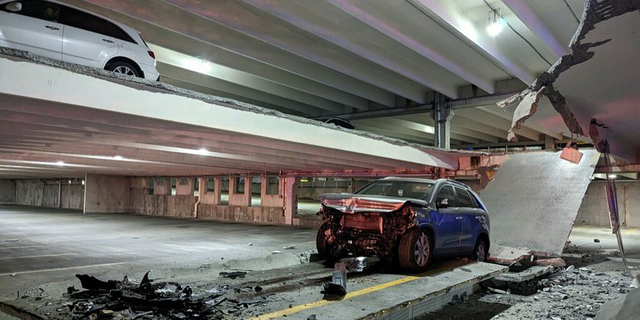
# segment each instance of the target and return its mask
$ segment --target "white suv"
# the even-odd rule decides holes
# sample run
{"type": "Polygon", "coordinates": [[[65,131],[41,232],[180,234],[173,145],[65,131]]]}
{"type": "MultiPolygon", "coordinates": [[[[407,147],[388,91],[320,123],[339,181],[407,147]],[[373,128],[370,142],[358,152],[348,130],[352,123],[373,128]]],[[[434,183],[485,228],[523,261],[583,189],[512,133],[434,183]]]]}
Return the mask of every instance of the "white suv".
{"type": "Polygon", "coordinates": [[[7,1],[0,0],[0,46],[23,50],[39,55],[67,62],[98,68],[151,80],[159,80],[159,74],[156,68],[155,55],[148,47],[137,31],[127,26],[76,8],[56,2],[39,0],[7,1]]]}

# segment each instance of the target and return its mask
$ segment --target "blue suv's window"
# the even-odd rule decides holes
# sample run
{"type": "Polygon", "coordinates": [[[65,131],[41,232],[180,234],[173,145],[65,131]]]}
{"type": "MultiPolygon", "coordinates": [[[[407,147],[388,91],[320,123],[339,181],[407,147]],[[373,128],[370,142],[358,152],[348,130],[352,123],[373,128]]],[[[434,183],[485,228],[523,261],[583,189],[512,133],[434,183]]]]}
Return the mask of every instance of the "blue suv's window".
{"type": "Polygon", "coordinates": [[[458,196],[459,204],[460,207],[474,207],[473,201],[472,200],[469,194],[465,189],[456,187],[456,192],[458,196]]]}
{"type": "Polygon", "coordinates": [[[356,194],[386,196],[418,199],[427,200],[434,184],[408,181],[398,181],[380,180],[371,183],[356,192],[356,194]]]}
{"type": "Polygon", "coordinates": [[[451,207],[458,207],[457,203],[453,188],[452,186],[446,185],[441,188],[436,199],[437,203],[441,203],[443,199],[448,199],[448,206],[451,207]]]}

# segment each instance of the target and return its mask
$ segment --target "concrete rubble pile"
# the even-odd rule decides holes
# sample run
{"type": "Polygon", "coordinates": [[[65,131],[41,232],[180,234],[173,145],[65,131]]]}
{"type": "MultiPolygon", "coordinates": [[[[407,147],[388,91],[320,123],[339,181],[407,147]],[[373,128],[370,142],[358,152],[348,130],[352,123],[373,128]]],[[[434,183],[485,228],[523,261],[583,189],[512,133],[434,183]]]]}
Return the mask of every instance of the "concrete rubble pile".
{"type": "MultiPolygon", "coordinates": [[[[253,288],[233,289],[227,285],[213,288],[196,293],[190,286],[184,286],[176,282],[156,282],[150,280],[148,271],[138,284],[129,280],[126,275],[122,281],[113,280],[103,281],[92,276],[77,274],[76,277],[80,280],[83,290],[78,290],[73,286],[68,288],[65,296],[68,300],[55,309],[55,313],[46,314],[48,319],[185,319],[232,319],[245,317],[244,313],[248,308],[267,302],[266,298],[258,295],[244,300],[239,299],[243,290],[258,293],[262,291],[260,287],[253,288]]],[[[243,277],[246,272],[221,275],[228,278],[243,277]]],[[[246,294],[249,298],[253,294],[246,294]]]]}
{"type": "Polygon", "coordinates": [[[511,290],[503,290],[504,293],[497,294],[489,289],[489,294],[483,297],[480,301],[510,305],[513,306],[498,315],[493,319],[551,319],[555,320],[588,319],[595,319],[601,307],[607,302],[622,296],[630,292],[630,278],[621,271],[615,271],[597,272],[590,268],[569,266],[565,269],[561,268],[555,273],[544,279],[532,281],[529,285],[538,288],[530,295],[510,294],[511,290]]]}

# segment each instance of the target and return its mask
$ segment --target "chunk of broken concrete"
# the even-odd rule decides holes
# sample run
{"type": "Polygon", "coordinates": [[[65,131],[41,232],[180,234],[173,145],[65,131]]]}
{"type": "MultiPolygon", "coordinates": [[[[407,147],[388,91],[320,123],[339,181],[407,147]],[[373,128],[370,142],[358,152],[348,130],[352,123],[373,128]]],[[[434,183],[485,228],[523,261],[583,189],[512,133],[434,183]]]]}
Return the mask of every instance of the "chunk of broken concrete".
{"type": "Polygon", "coordinates": [[[226,278],[235,279],[239,277],[242,278],[244,278],[247,273],[248,272],[239,271],[236,271],[232,272],[221,272],[220,271],[219,276],[226,278]]]}
{"type": "Polygon", "coordinates": [[[91,290],[107,290],[116,289],[118,282],[113,280],[105,281],[100,280],[92,276],[84,275],[80,274],[76,274],[76,276],[80,281],[83,288],[91,290]]]}

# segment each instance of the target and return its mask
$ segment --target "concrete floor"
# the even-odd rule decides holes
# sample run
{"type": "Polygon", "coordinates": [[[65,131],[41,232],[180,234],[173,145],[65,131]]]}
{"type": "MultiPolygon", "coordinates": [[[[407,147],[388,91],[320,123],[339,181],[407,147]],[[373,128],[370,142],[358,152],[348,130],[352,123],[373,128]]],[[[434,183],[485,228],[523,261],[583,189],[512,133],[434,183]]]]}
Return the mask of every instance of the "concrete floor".
{"type": "MultiPolygon", "coordinates": [[[[315,248],[315,230],[290,227],[263,226],[132,215],[104,214],[83,215],[79,212],[12,206],[0,206],[0,296],[0,300],[15,300],[19,290],[20,295],[43,292],[53,299],[58,299],[69,285],[79,286],[75,273],[86,273],[102,279],[121,279],[125,274],[138,281],[149,269],[154,279],[203,284],[224,283],[225,279],[218,278],[218,272],[225,270],[264,270],[249,274],[242,283],[260,284],[275,294],[273,303],[253,312],[268,312],[319,299],[319,286],[330,277],[332,270],[319,263],[300,265],[299,253],[315,248]],[[291,245],[297,246],[292,251],[283,248],[291,245]],[[276,249],[282,253],[273,254],[276,249]]],[[[616,259],[617,244],[615,238],[606,227],[574,227],[564,259],[570,261],[573,252],[586,250],[610,259],[616,259]]],[[[404,275],[385,272],[375,272],[355,279],[350,288],[366,291],[396,280],[404,275]]],[[[623,233],[627,253],[633,265],[640,265],[640,229],[625,229],[623,233]]],[[[385,290],[368,293],[370,299],[384,299],[385,290]]],[[[242,286],[241,282],[235,280],[228,283],[242,286]]],[[[321,312],[319,308],[308,311],[321,312]]],[[[7,319],[0,312],[0,319],[7,319]]],[[[614,260],[608,262],[617,266],[614,260]]]]}
{"type": "Polygon", "coordinates": [[[154,277],[169,278],[206,269],[208,273],[217,275],[218,271],[229,268],[256,270],[283,267],[300,263],[297,253],[315,248],[315,238],[316,230],[287,227],[240,224],[117,214],[102,214],[84,215],[80,212],[11,206],[0,206],[0,298],[15,298],[17,291],[24,292],[42,284],[60,281],[75,281],[73,275],[77,273],[100,274],[109,279],[119,279],[125,274],[139,279],[146,271],[151,270],[154,277]],[[283,249],[293,244],[296,249],[283,249]],[[279,254],[271,253],[279,250],[279,254]]]}

